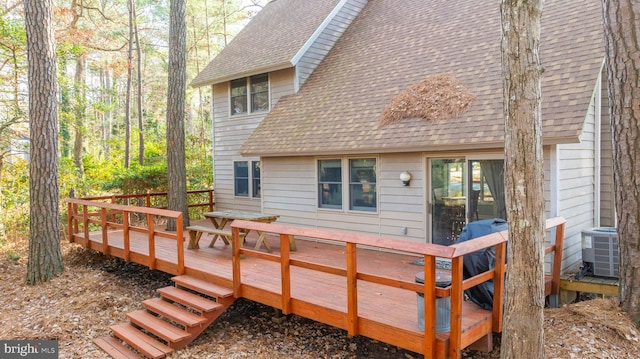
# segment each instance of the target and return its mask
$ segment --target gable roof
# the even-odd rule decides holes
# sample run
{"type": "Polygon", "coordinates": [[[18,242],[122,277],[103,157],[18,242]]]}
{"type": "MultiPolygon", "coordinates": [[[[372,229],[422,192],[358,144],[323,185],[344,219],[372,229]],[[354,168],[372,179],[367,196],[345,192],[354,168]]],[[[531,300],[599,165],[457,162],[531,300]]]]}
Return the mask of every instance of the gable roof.
{"type": "Polygon", "coordinates": [[[197,87],[226,81],[251,75],[287,68],[294,66],[293,59],[336,6],[340,0],[304,1],[294,0],[273,0],[267,4],[219,54],[194,78],[191,85],[197,87]]]}
{"type": "MultiPolygon", "coordinates": [[[[282,98],[278,102],[242,147],[241,154],[263,156],[371,153],[452,149],[502,148],[504,144],[501,62],[500,1],[436,0],[375,0],[368,3],[299,92],[282,98]],[[378,122],[385,107],[393,97],[405,89],[429,76],[448,72],[462,81],[465,87],[479,98],[465,114],[455,119],[428,121],[419,118],[403,120],[380,128],[378,122]]],[[[544,5],[541,29],[541,60],[545,70],[542,81],[544,144],[578,141],[604,55],[600,0],[547,0],[544,5]]]]}

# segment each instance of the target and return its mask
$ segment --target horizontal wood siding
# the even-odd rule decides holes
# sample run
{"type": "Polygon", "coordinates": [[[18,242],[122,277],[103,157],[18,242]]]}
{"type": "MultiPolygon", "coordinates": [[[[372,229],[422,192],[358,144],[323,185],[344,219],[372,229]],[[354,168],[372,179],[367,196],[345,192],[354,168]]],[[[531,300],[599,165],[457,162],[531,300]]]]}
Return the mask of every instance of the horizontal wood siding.
{"type": "Polygon", "coordinates": [[[558,191],[558,215],[566,218],[564,258],[562,271],[579,266],[582,260],[581,235],[582,230],[593,227],[595,220],[595,133],[595,110],[593,100],[587,112],[583,131],[580,137],[580,143],[558,145],[558,164],[559,168],[558,191]]]}
{"type": "MultiPolygon", "coordinates": [[[[261,198],[241,197],[234,196],[233,170],[233,162],[239,160],[256,161],[261,160],[256,157],[244,158],[239,153],[241,147],[255,129],[266,116],[266,112],[229,117],[229,82],[213,85],[213,124],[214,148],[213,152],[214,162],[214,184],[216,200],[216,210],[232,209],[246,211],[261,211],[261,198]]],[[[270,101],[272,108],[281,97],[293,93],[293,82],[294,72],[292,68],[274,72],[269,74],[270,96],[270,101]]],[[[264,177],[264,170],[260,176],[264,177]]]]}
{"type": "MultiPolygon", "coordinates": [[[[615,227],[615,209],[614,200],[615,196],[613,178],[613,158],[612,145],[611,120],[608,107],[609,105],[606,86],[606,81],[601,81],[601,148],[600,152],[601,158],[600,174],[601,178],[600,189],[600,226],[609,227],[615,227]]],[[[604,74],[602,78],[607,78],[604,74]]]]}
{"type": "Polygon", "coordinates": [[[301,87],[324,58],[346,29],[359,13],[366,4],[367,0],[347,0],[342,7],[322,31],[314,42],[309,47],[296,65],[298,73],[298,78],[299,86],[301,87]]]}
{"type": "Polygon", "coordinates": [[[347,210],[347,203],[344,210],[318,209],[316,167],[316,157],[263,158],[263,212],[280,215],[279,223],[317,228],[348,231],[403,239],[419,242],[425,242],[424,186],[423,163],[421,154],[392,154],[386,155],[374,156],[378,158],[377,169],[378,213],[372,213],[347,210]],[[410,186],[404,187],[398,176],[404,170],[412,172],[413,178],[410,186]],[[407,235],[402,234],[402,227],[407,228],[407,235]]]}

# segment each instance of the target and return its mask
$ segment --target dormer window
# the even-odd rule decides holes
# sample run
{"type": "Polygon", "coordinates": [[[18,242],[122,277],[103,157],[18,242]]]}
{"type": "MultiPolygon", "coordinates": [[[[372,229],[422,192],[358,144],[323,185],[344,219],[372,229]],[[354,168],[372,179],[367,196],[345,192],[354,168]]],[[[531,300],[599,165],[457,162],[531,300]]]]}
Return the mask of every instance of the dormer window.
{"type": "Polygon", "coordinates": [[[269,92],[268,73],[232,80],[230,83],[231,88],[230,93],[231,106],[230,110],[232,115],[237,115],[265,111],[269,111],[269,92]]]}

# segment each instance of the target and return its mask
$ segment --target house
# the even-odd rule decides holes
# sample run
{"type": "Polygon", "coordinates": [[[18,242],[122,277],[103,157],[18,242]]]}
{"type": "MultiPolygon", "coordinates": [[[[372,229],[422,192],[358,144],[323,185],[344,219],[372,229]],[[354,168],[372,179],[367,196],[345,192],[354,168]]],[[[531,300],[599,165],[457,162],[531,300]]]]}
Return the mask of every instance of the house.
{"type": "MultiPolygon", "coordinates": [[[[209,86],[213,95],[214,176],[217,208],[257,211],[280,215],[279,223],[359,232],[420,242],[450,244],[467,221],[504,216],[504,129],[500,41],[500,1],[428,0],[277,0],[268,3],[209,65],[192,82],[193,87],[209,86]],[[455,78],[477,99],[462,113],[448,118],[407,118],[382,126],[379,120],[392,98],[424,80],[443,73],[455,78]]],[[[542,103],[546,217],[562,216],[567,219],[563,268],[573,267],[581,262],[581,232],[589,227],[614,225],[610,125],[603,69],[604,50],[600,2],[596,0],[547,0],[544,4],[541,28],[540,58],[543,64],[542,103]]]]}

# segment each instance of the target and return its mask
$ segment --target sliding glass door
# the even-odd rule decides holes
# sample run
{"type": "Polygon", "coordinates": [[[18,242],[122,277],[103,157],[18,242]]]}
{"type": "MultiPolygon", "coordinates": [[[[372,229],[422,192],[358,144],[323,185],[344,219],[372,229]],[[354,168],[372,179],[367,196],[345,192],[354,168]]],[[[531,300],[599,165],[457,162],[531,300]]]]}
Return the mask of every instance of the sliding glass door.
{"type": "Polygon", "coordinates": [[[437,244],[448,245],[455,242],[466,223],[483,219],[496,218],[506,218],[506,211],[504,199],[504,161],[500,159],[468,159],[463,157],[435,158],[428,160],[429,183],[431,195],[428,204],[431,242],[437,244]]]}

